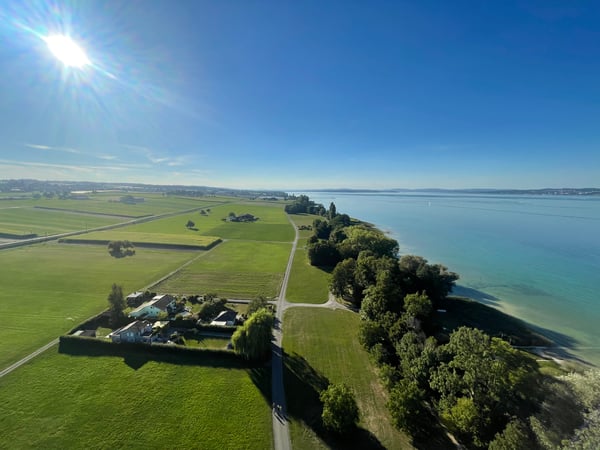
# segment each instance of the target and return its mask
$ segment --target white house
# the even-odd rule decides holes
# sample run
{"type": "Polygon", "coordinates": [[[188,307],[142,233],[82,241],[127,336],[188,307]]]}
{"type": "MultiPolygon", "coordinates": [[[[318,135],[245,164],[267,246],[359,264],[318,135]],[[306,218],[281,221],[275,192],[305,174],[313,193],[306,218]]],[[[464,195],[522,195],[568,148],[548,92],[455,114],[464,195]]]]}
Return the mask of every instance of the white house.
{"type": "Polygon", "coordinates": [[[168,294],[156,295],[152,300],[144,303],[129,313],[129,317],[136,318],[144,318],[155,319],[164,313],[169,314],[176,310],[176,301],[174,297],[168,294]]]}

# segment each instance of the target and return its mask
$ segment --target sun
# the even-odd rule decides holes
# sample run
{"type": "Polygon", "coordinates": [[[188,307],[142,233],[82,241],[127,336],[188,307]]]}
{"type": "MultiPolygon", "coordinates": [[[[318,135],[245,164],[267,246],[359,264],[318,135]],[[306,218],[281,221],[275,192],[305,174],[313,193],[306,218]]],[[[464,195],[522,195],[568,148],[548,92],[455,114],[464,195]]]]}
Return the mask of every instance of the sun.
{"type": "Polygon", "coordinates": [[[54,35],[43,38],[52,54],[67,67],[83,68],[84,66],[92,64],[91,62],[82,48],[68,36],[60,35],[54,35]]]}

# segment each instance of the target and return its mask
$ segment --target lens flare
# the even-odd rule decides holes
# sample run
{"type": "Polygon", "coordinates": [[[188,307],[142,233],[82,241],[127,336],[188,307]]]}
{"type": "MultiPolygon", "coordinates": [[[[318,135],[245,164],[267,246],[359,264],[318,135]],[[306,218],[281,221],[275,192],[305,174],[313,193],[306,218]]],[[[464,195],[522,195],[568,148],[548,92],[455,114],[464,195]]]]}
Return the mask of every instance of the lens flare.
{"type": "Polygon", "coordinates": [[[84,66],[92,64],[91,63],[84,50],[68,36],[58,35],[54,35],[43,38],[52,54],[67,67],[83,68],[84,66]]]}

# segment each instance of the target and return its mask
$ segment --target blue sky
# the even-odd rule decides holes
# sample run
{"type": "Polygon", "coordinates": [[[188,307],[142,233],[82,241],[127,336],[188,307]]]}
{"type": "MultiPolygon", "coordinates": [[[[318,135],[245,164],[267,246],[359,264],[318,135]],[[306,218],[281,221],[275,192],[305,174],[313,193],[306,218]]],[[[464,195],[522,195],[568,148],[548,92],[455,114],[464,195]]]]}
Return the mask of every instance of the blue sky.
{"type": "Polygon", "coordinates": [[[4,0],[0,6],[0,177],[183,184],[256,188],[295,189],[333,187],[378,188],[470,188],[481,187],[522,188],[600,186],[600,3],[585,1],[341,1],[175,1],[29,2],[4,0]],[[42,37],[53,34],[68,34],[84,48],[92,64],[81,69],[63,66],[50,52],[42,37]]]}

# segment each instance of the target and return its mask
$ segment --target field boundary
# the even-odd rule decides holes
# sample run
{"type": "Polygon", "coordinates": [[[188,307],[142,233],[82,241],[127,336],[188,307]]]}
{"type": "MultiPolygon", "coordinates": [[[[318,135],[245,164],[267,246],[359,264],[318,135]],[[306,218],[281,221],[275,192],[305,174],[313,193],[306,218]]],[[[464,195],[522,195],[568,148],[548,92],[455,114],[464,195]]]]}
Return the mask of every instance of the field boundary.
{"type": "Polygon", "coordinates": [[[80,210],[64,208],[50,207],[34,205],[33,208],[38,209],[53,211],[64,212],[68,212],[78,214],[95,215],[102,216],[134,219],[138,218],[151,217],[153,214],[133,215],[118,214],[110,213],[106,213],[80,210]]]}
{"type": "MultiPolygon", "coordinates": [[[[145,242],[131,241],[136,247],[145,248],[184,250],[210,250],[223,241],[220,237],[208,245],[177,244],[150,242],[145,242]]],[[[57,242],[67,244],[90,245],[101,245],[105,246],[109,244],[110,240],[88,239],[61,238],[57,242]]]]}

